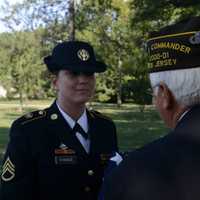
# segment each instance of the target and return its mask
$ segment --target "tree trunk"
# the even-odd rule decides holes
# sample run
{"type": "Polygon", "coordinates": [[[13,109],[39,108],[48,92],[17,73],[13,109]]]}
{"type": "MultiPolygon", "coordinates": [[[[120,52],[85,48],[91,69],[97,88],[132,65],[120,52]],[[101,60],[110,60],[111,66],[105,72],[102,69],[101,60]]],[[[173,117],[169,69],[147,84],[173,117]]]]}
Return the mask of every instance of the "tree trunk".
{"type": "Polygon", "coordinates": [[[71,41],[74,41],[75,39],[75,0],[70,0],[69,3],[69,38],[67,38],[71,41]]]}
{"type": "Polygon", "coordinates": [[[24,113],[23,112],[23,104],[24,100],[23,102],[23,96],[22,87],[20,86],[19,96],[20,100],[19,98],[20,102],[20,112],[24,113]]]}
{"type": "Polygon", "coordinates": [[[118,64],[118,81],[117,96],[117,106],[120,107],[122,103],[122,98],[121,100],[122,93],[121,89],[122,91],[122,69],[121,71],[122,62],[120,58],[119,57],[118,64]]]}

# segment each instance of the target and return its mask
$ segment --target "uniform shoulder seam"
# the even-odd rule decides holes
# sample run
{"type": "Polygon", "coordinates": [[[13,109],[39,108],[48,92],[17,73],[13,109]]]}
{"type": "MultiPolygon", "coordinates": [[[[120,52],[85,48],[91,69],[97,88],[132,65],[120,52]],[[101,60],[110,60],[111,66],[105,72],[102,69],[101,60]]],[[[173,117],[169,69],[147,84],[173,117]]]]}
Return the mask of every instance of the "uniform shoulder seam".
{"type": "Polygon", "coordinates": [[[34,111],[26,114],[21,117],[22,118],[21,125],[24,125],[30,122],[43,118],[46,116],[46,111],[44,110],[36,110],[38,111],[34,111]]]}

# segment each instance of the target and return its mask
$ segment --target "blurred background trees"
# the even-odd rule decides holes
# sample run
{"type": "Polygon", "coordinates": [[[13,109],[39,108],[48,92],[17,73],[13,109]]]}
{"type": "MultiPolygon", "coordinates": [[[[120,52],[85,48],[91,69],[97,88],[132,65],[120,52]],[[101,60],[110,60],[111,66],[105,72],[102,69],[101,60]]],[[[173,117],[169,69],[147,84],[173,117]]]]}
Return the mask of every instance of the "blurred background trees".
{"type": "Polygon", "coordinates": [[[187,17],[200,14],[200,5],[198,1],[176,0],[164,0],[162,1],[152,0],[69,0],[25,0],[21,3],[10,5],[9,1],[5,1],[1,9],[3,15],[1,19],[9,31],[0,34],[0,83],[7,91],[7,98],[19,98],[22,104],[24,99],[42,99],[52,97],[54,92],[51,87],[50,82],[49,75],[43,63],[43,57],[49,54],[54,46],[59,42],[71,39],[81,40],[89,42],[93,45],[97,54],[97,58],[104,61],[109,67],[106,73],[97,75],[97,81],[96,94],[94,100],[101,102],[113,102],[119,105],[124,102],[133,102],[142,105],[151,104],[150,87],[148,80],[146,53],[144,47],[145,42],[148,37],[148,33],[161,27],[187,17]]]}

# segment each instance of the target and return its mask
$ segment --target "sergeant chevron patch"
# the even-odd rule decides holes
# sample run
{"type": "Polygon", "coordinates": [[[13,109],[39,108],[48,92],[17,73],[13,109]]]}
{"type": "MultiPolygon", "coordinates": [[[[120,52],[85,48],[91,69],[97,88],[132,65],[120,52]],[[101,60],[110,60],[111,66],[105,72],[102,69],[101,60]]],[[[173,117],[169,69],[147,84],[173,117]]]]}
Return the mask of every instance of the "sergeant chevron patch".
{"type": "Polygon", "coordinates": [[[13,163],[11,161],[9,157],[8,157],[3,165],[2,169],[2,173],[1,176],[2,180],[6,182],[12,180],[15,176],[15,167],[13,163]]]}

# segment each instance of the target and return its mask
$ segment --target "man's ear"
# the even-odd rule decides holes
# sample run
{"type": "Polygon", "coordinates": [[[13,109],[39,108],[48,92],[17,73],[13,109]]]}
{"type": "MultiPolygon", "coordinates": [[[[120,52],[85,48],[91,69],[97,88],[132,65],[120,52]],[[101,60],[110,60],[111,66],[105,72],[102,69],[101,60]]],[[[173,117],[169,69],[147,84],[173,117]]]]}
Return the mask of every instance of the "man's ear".
{"type": "Polygon", "coordinates": [[[164,109],[168,109],[172,108],[174,104],[173,105],[174,101],[174,98],[172,93],[169,89],[165,83],[162,82],[159,84],[158,95],[161,99],[162,103],[164,109]]]}

